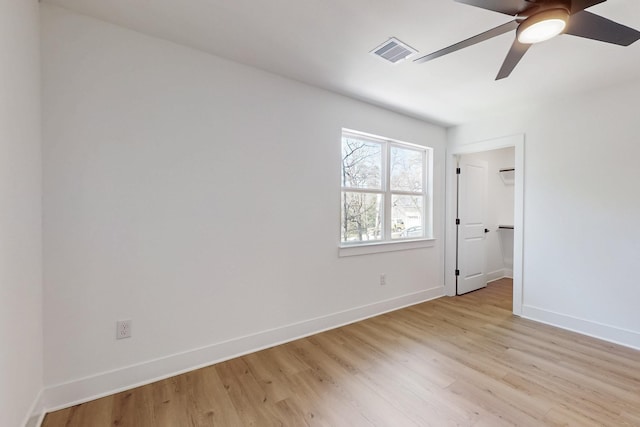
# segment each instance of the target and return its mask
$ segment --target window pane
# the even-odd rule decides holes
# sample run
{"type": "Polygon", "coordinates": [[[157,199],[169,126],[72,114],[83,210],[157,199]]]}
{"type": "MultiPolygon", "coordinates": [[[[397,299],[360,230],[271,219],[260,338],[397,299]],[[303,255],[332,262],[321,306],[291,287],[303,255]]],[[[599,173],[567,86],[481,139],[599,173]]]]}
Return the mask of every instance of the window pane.
{"type": "Polygon", "coordinates": [[[392,238],[417,238],[424,237],[423,218],[424,196],[406,196],[392,195],[392,238]]]}
{"type": "Polygon", "coordinates": [[[347,136],[343,136],[342,141],[342,186],[353,188],[381,189],[382,159],[382,145],[374,142],[362,140],[347,136]]]}
{"type": "Polygon", "coordinates": [[[381,194],[376,194],[353,192],[342,192],[342,201],[341,242],[353,242],[375,240],[381,240],[383,198],[381,194]]]}
{"type": "Polygon", "coordinates": [[[393,146],[391,148],[390,168],[391,191],[399,191],[422,192],[423,188],[423,172],[425,167],[424,152],[393,146]]]}

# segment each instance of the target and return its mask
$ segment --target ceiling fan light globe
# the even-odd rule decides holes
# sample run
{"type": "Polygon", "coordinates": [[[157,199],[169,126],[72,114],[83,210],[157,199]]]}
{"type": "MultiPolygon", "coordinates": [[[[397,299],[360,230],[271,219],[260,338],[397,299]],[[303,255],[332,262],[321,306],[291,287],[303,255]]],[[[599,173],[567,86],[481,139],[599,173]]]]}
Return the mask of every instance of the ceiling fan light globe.
{"type": "Polygon", "coordinates": [[[517,31],[517,38],[520,43],[527,44],[534,44],[548,40],[562,33],[565,29],[568,23],[569,17],[569,13],[563,9],[551,9],[531,16],[521,23],[517,31]]]}
{"type": "Polygon", "coordinates": [[[548,40],[562,33],[566,27],[566,22],[559,19],[550,19],[535,24],[522,31],[518,36],[519,42],[526,44],[534,44],[548,40]]]}

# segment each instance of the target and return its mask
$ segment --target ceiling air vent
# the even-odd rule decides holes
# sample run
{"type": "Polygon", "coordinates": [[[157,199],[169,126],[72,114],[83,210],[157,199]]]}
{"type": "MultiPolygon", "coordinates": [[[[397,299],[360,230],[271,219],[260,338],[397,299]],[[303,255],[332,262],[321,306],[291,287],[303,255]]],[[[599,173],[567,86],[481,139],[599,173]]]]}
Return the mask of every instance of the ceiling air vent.
{"type": "Polygon", "coordinates": [[[394,64],[399,62],[418,52],[406,44],[397,39],[392,37],[381,45],[372,50],[370,53],[394,64]]]}

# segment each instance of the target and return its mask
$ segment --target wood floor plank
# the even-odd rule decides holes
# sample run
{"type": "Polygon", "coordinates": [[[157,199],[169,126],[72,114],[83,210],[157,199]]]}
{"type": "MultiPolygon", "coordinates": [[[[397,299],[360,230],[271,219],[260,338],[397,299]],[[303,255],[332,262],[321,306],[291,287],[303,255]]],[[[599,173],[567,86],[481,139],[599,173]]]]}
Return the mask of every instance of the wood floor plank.
{"type": "Polygon", "coordinates": [[[516,317],[511,314],[512,285],[510,279],[501,279],[478,291],[459,297],[438,299],[379,316],[86,403],[47,414],[42,427],[105,426],[166,427],[181,426],[475,426],[615,426],[640,426],[640,352],[596,339],[516,317]]]}

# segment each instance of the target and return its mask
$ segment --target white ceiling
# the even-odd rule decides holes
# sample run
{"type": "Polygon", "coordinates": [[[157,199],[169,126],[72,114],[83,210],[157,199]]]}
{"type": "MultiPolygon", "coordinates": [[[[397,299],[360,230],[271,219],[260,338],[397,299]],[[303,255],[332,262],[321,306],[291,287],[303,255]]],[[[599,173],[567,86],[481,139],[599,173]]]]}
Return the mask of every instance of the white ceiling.
{"type": "MultiPolygon", "coordinates": [[[[449,0],[60,0],[44,1],[151,35],[195,48],[434,122],[447,125],[463,123],[487,114],[496,114],[520,105],[537,105],[559,98],[638,78],[640,74],[640,41],[629,47],[621,47],[565,35],[539,45],[533,46],[509,78],[497,82],[493,80],[515,36],[510,33],[424,64],[405,61],[394,66],[367,53],[393,35],[418,50],[421,56],[452,44],[509,21],[511,17],[449,0]]],[[[640,0],[609,0],[588,10],[640,30],[640,0]]]]}

